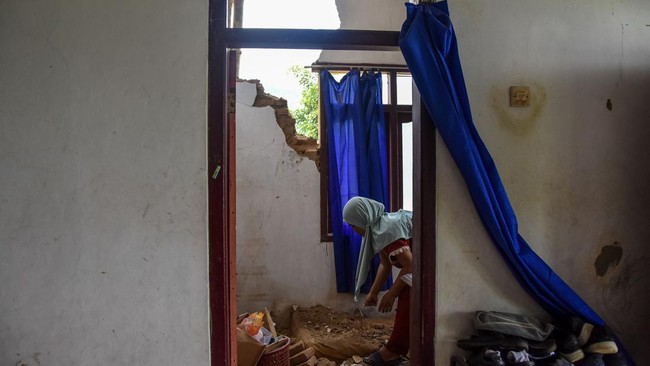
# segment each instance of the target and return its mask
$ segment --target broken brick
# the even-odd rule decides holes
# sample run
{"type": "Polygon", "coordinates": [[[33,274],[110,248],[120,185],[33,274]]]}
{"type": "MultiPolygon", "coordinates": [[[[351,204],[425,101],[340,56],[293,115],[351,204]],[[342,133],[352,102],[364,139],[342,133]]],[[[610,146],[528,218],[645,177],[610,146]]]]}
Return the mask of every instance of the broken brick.
{"type": "Polygon", "coordinates": [[[318,360],[315,356],[311,356],[308,360],[302,363],[297,365],[298,366],[315,366],[318,364],[318,360]]]}
{"type": "Polygon", "coordinates": [[[304,341],[298,341],[290,345],[289,350],[290,357],[295,355],[305,350],[305,346],[303,342],[304,341]]]}
{"type": "Polygon", "coordinates": [[[286,99],[279,98],[265,92],[263,87],[259,80],[250,80],[250,82],[255,82],[257,93],[253,106],[258,107],[263,107],[270,106],[274,111],[276,118],[276,122],[281,129],[285,137],[285,142],[299,155],[314,161],[320,171],[320,156],[318,152],[320,148],[318,141],[309,137],[297,134],[295,126],[296,120],[291,116],[286,99]]]}
{"type": "Polygon", "coordinates": [[[308,361],[308,360],[314,356],[315,356],[315,351],[311,346],[303,351],[300,352],[290,358],[290,362],[291,366],[296,366],[308,361]]]}

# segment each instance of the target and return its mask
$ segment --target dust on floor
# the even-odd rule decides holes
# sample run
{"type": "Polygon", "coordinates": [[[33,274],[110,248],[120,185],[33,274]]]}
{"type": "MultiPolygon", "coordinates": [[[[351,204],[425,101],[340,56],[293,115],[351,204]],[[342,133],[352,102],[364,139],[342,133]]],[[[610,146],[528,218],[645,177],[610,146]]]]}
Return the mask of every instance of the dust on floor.
{"type": "Polygon", "coordinates": [[[325,358],[334,362],[338,365],[342,363],[354,364],[353,356],[364,356],[380,348],[389,338],[393,326],[394,315],[369,317],[362,314],[357,310],[354,314],[338,312],[323,306],[318,305],[308,308],[295,308],[292,315],[290,336],[298,340],[302,340],[305,346],[314,348],[317,358],[325,358]]]}

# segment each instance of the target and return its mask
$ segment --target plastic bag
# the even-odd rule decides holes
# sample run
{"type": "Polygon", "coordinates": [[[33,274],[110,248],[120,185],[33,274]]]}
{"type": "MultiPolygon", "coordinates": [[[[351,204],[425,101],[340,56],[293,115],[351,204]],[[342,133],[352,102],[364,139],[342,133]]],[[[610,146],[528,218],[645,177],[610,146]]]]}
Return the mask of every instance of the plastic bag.
{"type": "Polygon", "coordinates": [[[261,312],[257,312],[250,315],[246,318],[239,324],[239,328],[243,330],[248,334],[253,337],[257,336],[263,323],[263,318],[264,314],[261,312]]]}

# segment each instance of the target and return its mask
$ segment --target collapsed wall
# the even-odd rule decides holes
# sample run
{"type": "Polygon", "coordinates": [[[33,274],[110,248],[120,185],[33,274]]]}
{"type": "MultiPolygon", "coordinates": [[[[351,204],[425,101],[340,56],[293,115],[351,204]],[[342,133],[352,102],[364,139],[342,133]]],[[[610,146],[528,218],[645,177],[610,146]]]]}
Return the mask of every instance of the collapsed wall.
{"type": "Polygon", "coordinates": [[[268,94],[259,80],[248,80],[248,82],[256,84],[257,94],[253,106],[256,107],[262,107],[269,106],[273,108],[279,126],[283,132],[287,145],[293,149],[299,156],[303,156],[315,162],[320,172],[320,161],[319,156],[320,150],[318,141],[312,138],[298,134],[295,127],[296,123],[295,119],[291,115],[287,103],[285,99],[268,94]]]}

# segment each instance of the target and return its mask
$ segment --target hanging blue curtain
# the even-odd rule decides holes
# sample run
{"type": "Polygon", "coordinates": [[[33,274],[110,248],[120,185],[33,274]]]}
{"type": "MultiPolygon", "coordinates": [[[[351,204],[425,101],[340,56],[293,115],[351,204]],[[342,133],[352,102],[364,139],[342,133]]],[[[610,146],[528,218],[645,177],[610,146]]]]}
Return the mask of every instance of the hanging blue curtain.
{"type": "MultiPolygon", "coordinates": [[[[355,196],[363,196],[383,203],[388,207],[388,192],[387,153],[384,116],[383,111],[381,73],[365,72],[361,76],[359,70],[351,70],[338,83],[326,69],[320,72],[322,95],[327,123],[326,135],[328,148],[329,178],[329,210],[333,233],[337,291],[353,293],[355,288],[355,275],[361,242],[361,237],[344,224],[342,218],[342,209],[349,199],[355,196]]],[[[367,292],[375,276],[380,260],[376,257],[369,277],[361,290],[367,292]]]]}
{"type": "Polygon", "coordinates": [[[494,244],[521,285],[552,315],[557,318],[576,316],[595,325],[604,325],[603,321],[529,246],[519,234],[517,220],[490,154],[481,139],[473,123],[458,53],[456,38],[449,15],[447,2],[406,4],[407,16],[400,33],[400,47],[422,99],[450,153],[465,181],[477,211],[494,244]]]}

